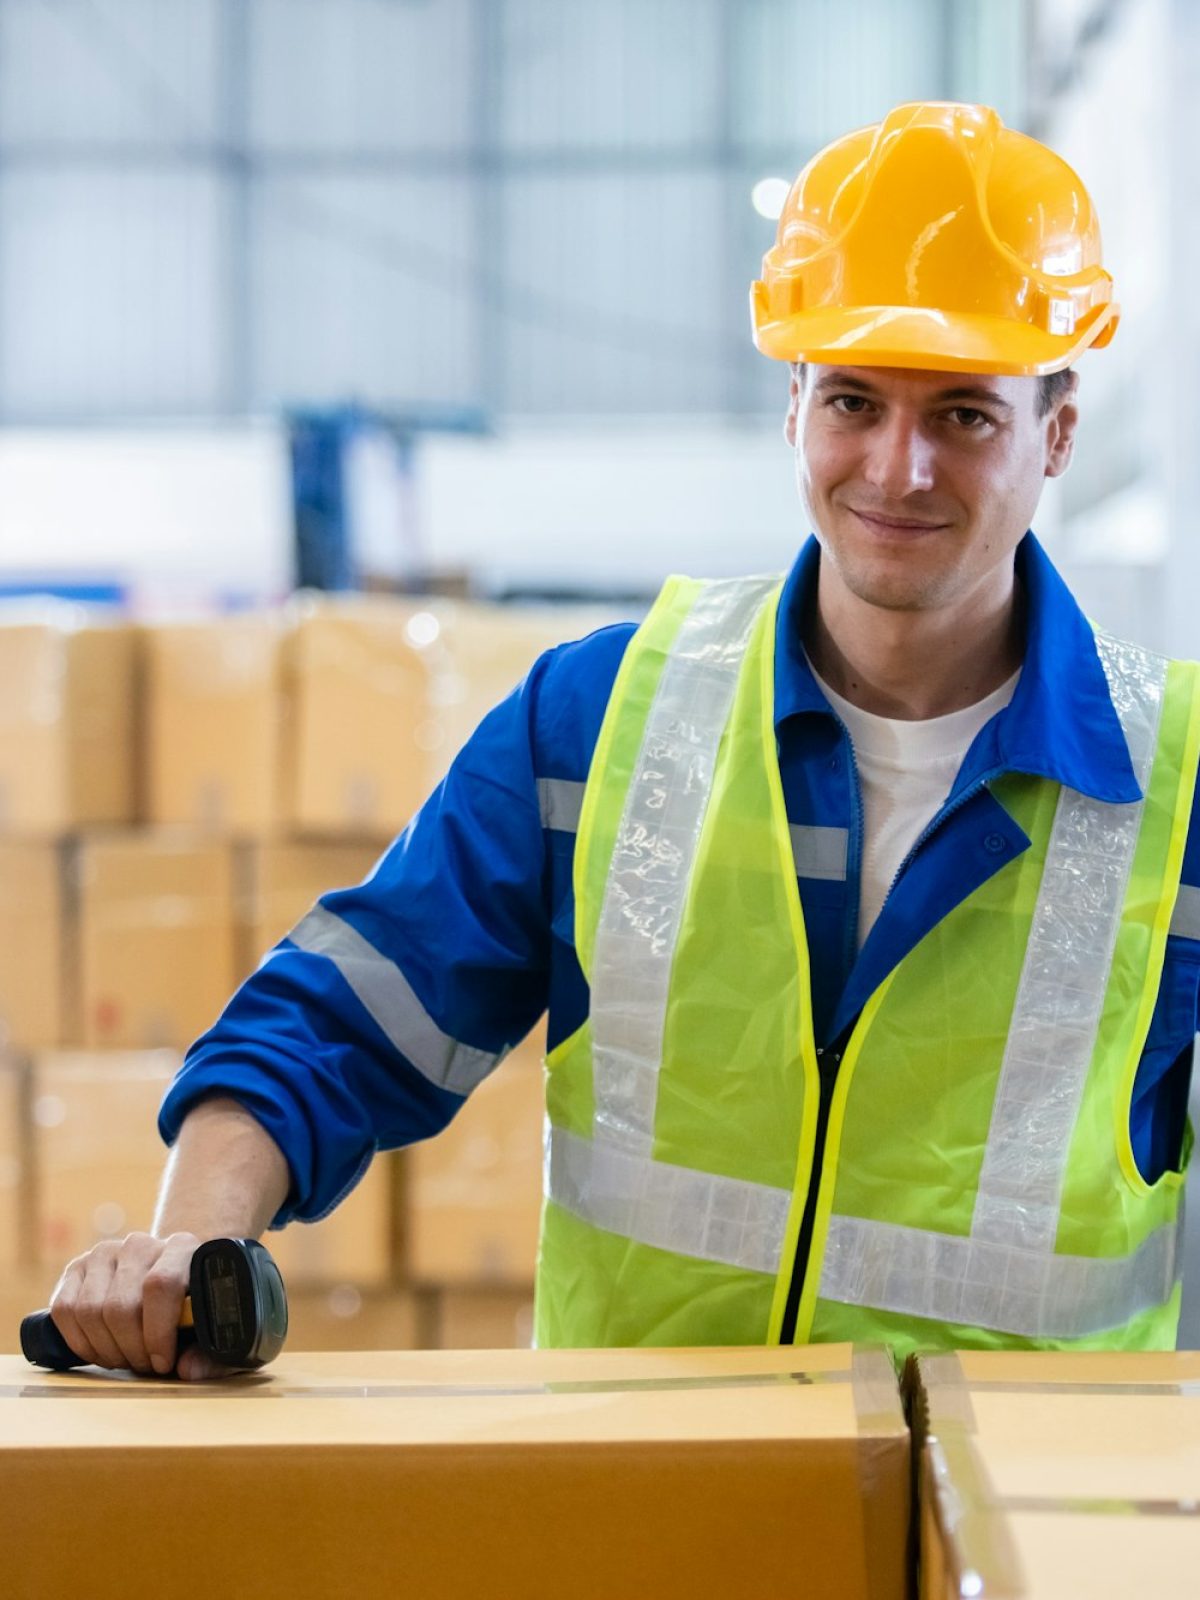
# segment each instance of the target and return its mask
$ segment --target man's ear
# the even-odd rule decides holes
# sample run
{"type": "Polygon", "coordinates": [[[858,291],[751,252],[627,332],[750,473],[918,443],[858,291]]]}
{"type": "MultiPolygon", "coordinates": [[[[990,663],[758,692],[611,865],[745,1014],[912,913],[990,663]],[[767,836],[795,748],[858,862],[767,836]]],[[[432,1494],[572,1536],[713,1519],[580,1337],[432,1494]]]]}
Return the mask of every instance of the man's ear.
{"type": "Polygon", "coordinates": [[[791,376],[790,381],[789,402],[785,419],[784,430],[785,439],[793,449],[796,445],[798,425],[798,415],[800,396],[800,368],[798,363],[790,363],[791,376]]]}
{"type": "Polygon", "coordinates": [[[1079,420],[1079,411],[1077,403],[1078,373],[1072,373],[1072,384],[1059,400],[1045,420],[1047,428],[1045,477],[1050,478],[1061,476],[1067,469],[1071,462],[1077,425],[1079,420]]]}

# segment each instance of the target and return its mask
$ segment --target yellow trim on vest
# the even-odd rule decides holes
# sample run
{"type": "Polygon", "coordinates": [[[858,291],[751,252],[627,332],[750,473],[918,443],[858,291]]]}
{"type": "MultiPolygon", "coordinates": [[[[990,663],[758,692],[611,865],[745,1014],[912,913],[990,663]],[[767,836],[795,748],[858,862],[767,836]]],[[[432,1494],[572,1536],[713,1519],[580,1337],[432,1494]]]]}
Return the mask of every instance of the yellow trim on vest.
{"type": "MultiPolygon", "coordinates": [[[[1168,930],[1178,892],[1182,863],[1193,809],[1200,751],[1200,679],[1193,668],[1192,696],[1181,771],[1161,893],[1152,929],[1150,969],[1162,974],[1168,930]]],[[[1168,1170],[1153,1184],[1147,1182],[1138,1169],[1132,1146],[1130,1127],[1130,1112],[1138,1067],[1158,996],[1159,986],[1144,985],[1132,1047],[1123,1074],[1120,1094],[1114,1096],[1114,1114],[1117,1155],[1123,1177],[1135,1195],[1143,1197],[1161,1186],[1174,1189],[1184,1184],[1187,1170],[1168,1170]]]]}
{"type": "MultiPolygon", "coordinates": [[[[776,748],[774,701],[776,622],[780,591],[776,592],[767,606],[767,643],[761,654],[761,725],[767,786],[770,798],[772,830],[779,858],[789,922],[801,975],[800,993],[806,997],[811,991],[811,966],[776,748]]],[[[765,1344],[779,1344],[806,1198],[812,1177],[820,1094],[820,1081],[810,1007],[801,1006],[799,1032],[805,1091],[793,1192],[765,1340],[765,1344]]]]}

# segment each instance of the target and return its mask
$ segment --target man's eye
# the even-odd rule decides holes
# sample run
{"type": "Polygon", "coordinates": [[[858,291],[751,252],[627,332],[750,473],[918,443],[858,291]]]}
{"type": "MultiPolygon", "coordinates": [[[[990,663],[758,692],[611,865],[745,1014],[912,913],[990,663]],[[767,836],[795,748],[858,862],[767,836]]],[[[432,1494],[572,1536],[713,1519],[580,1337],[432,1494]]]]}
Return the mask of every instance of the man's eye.
{"type": "Polygon", "coordinates": [[[991,420],[986,414],[976,408],[966,407],[955,407],[950,414],[957,424],[967,429],[974,430],[989,424],[991,420]]]}
{"type": "Polygon", "coordinates": [[[865,397],[857,394],[844,394],[832,397],[830,402],[831,406],[847,415],[859,415],[870,404],[865,397]]]}

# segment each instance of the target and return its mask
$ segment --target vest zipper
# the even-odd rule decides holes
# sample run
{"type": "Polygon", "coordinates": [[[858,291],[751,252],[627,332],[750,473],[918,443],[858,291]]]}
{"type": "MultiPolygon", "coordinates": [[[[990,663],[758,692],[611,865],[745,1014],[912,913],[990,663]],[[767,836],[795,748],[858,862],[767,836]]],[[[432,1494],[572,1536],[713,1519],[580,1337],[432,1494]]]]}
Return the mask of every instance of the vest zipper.
{"type": "Polygon", "coordinates": [[[812,1243],[832,1098],[844,1051],[840,1048],[818,1047],[816,1053],[819,1072],[819,1099],[811,1175],[794,1257],[792,1274],[780,1334],[780,1344],[794,1344],[799,1305],[804,1291],[812,1243]]]}
{"type": "MultiPolygon", "coordinates": [[[[794,1343],[799,1307],[807,1281],[833,1094],[845,1047],[816,1047],[819,1076],[819,1102],[810,1180],[793,1262],[793,1270],[780,1331],[780,1344],[794,1343]]],[[[927,825],[901,864],[892,882],[893,887],[919,848],[937,828],[978,793],[1004,769],[996,768],[985,774],[947,806],[927,825]]],[[[861,863],[862,835],[861,805],[857,791],[857,769],[851,787],[855,839],[861,863]]],[[[852,938],[857,932],[857,910],[852,920],[852,938]]]]}

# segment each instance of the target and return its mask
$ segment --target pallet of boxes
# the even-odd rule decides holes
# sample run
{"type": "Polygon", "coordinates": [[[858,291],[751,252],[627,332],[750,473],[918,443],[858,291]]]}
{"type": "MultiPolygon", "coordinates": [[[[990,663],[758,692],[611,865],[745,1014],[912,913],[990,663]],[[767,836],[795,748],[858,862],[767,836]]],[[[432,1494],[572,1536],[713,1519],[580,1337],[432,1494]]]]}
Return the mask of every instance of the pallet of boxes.
{"type": "MultiPolygon", "coordinates": [[[[44,1303],[63,1264],[98,1241],[150,1226],[165,1153],[156,1128],[158,1104],[189,1043],[214,1021],[234,988],[327,890],[359,882],[431,790],[479,719],[520,680],[540,651],[593,625],[592,616],[378,597],[298,598],[282,608],[190,621],[136,624],[56,602],[0,612],[0,1261],[0,1350],[15,1350],[20,1314],[44,1303]]],[[[407,1348],[414,1345],[503,1346],[529,1343],[541,1162],[541,1037],[518,1046],[439,1138],[409,1152],[379,1155],[350,1196],[326,1220],[267,1234],[290,1291],[293,1349],[407,1348]]]]}

